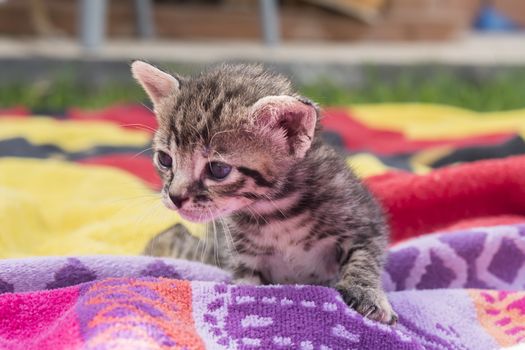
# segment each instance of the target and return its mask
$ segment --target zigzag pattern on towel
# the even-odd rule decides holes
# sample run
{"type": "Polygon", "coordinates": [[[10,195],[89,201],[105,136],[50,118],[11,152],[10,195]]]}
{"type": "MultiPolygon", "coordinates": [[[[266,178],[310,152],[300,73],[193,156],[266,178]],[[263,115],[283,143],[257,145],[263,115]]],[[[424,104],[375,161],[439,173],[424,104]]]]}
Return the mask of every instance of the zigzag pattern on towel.
{"type": "Polygon", "coordinates": [[[391,248],[388,257],[383,280],[386,289],[390,291],[413,289],[464,288],[475,288],[505,290],[523,290],[525,286],[525,224],[514,226],[499,226],[473,229],[451,233],[439,233],[427,235],[418,239],[399,244],[391,248]]]}

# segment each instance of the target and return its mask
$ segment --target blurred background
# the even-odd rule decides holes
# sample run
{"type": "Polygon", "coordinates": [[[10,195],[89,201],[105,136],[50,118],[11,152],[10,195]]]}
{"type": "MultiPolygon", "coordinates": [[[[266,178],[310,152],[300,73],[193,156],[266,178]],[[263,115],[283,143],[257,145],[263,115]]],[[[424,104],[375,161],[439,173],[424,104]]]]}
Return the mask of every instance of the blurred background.
{"type": "Polygon", "coordinates": [[[525,107],[525,1],[519,0],[122,0],[2,0],[0,6],[0,107],[25,106],[37,111],[54,113],[70,106],[97,108],[117,103],[144,100],[144,96],[131,80],[128,67],[130,60],[140,58],[178,72],[188,73],[217,62],[262,62],[291,76],[301,91],[324,105],[377,102],[425,102],[449,104],[481,111],[511,109],[525,107]]]}
{"type": "MultiPolygon", "coordinates": [[[[181,74],[192,73],[219,62],[258,62],[289,76],[300,92],[323,106],[323,137],[341,152],[392,213],[393,241],[407,237],[407,232],[423,233],[445,228],[459,220],[501,214],[520,214],[497,223],[523,222],[522,199],[507,200],[507,196],[520,198],[521,181],[503,174],[473,179],[470,174],[458,181],[459,194],[449,194],[447,182],[440,182],[444,192],[436,191],[435,198],[420,194],[422,189],[405,180],[429,174],[430,189],[439,188],[439,168],[483,160],[525,154],[525,0],[99,0],[0,0],[0,228],[0,257],[89,254],[139,254],[152,237],[182,219],[162,206],[158,193],[161,183],[152,164],[151,136],[157,126],[145,94],[132,79],[128,66],[133,59],[142,59],[181,74]],[[399,181],[398,192],[424,201],[388,200],[393,185],[391,181],[399,181]],[[508,192],[483,181],[487,178],[509,183],[508,192]],[[398,224],[406,211],[419,219],[408,218],[409,226],[398,224]],[[471,210],[470,197],[474,203],[491,207],[477,212],[471,210]],[[434,218],[430,218],[448,208],[452,219],[434,218]],[[493,213],[491,203],[504,203],[493,213]],[[514,212],[507,207],[517,202],[514,212]],[[484,188],[489,195],[478,194],[484,188]],[[490,195],[502,193],[496,200],[490,195]]],[[[203,227],[184,222],[196,234],[203,234],[203,227]]]]}

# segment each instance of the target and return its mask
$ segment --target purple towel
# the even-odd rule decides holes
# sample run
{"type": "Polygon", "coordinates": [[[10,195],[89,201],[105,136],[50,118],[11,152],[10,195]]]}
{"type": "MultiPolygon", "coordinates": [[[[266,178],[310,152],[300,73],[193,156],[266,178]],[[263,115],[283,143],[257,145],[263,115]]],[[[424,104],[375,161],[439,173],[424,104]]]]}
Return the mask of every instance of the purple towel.
{"type": "Polygon", "coordinates": [[[313,286],[236,286],[228,284],[229,275],[217,268],[183,261],[142,257],[109,257],[43,258],[0,261],[0,316],[0,349],[305,349],[493,349],[509,347],[525,341],[525,292],[520,292],[525,284],[525,226],[516,225],[474,229],[450,233],[428,235],[391,248],[384,276],[384,283],[394,308],[399,313],[399,325],[391,327],[368,320],[346,306],[334,289],[313,286]]]}

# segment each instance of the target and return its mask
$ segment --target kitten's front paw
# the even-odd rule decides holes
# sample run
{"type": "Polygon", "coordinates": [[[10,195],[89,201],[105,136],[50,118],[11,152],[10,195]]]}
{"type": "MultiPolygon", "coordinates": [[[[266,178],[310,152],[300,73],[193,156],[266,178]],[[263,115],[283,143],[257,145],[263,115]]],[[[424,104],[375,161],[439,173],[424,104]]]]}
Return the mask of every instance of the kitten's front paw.
{"type": "Polygon", "coordinates": [[[341,295],[344,301],[351,307],[364,316],[373,320],[383,323],[393,325],[397,323],[398,317],[394,310],[392,308],[385,294],[382,290],[370,288],[366,288],[361,286],[349,286],[340,284],[335,287],[341,295]]]}

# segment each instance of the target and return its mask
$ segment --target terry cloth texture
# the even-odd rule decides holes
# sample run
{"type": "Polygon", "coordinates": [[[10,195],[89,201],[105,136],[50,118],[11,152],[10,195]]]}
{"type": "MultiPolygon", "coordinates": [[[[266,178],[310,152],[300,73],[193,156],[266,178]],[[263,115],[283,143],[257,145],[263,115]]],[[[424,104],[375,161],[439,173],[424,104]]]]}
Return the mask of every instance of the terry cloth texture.
{"type": "Polygon", "coordinates": [[[229,276],[216,268],[196,263],[175,260],[140,257],[99,257],[9,259],[0,261],[0,349],[338,349],[494,349],[516,345],[525,340],[525,292],[520,291],[525,283],[525,225],[510,225],[429,235],[400,244],[390,250],[384,275],[384,284],[394,308],[399,313],[399,324],[392,328],[364,318],[345,305],[334,289],[311,286],[236,286],[228,284],[229,276]]]}

